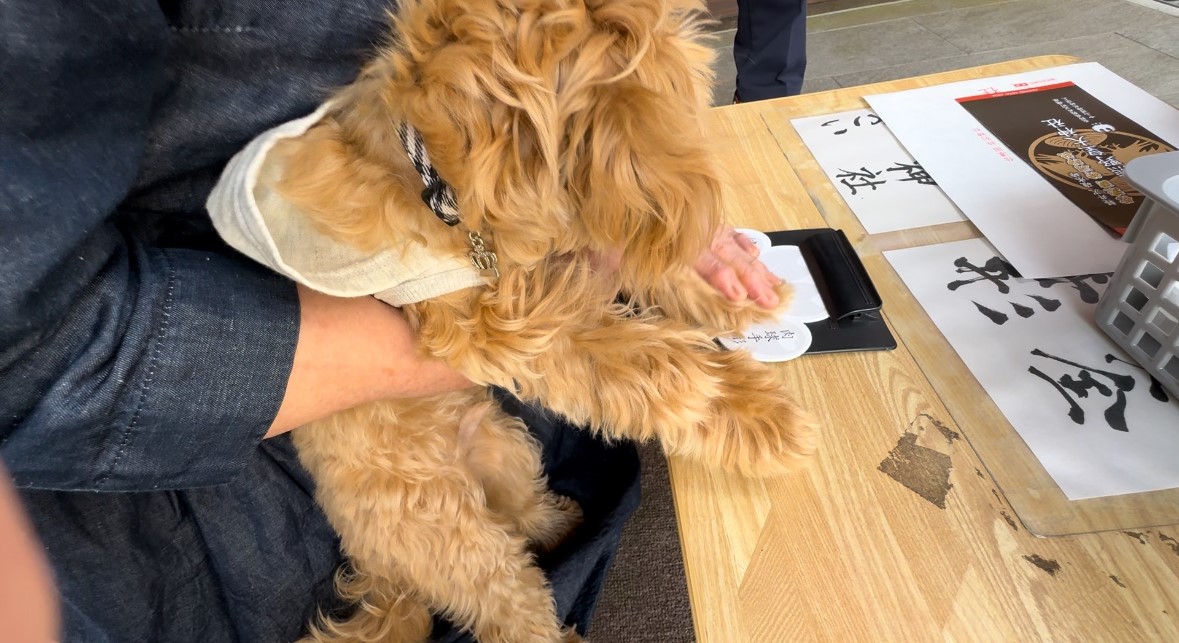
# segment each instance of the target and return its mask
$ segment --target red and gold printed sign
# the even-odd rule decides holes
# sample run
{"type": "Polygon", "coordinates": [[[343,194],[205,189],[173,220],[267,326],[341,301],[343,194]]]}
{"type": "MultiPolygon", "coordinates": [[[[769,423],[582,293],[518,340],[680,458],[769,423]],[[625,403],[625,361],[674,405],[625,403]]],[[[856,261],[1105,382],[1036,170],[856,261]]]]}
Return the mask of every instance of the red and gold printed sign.
{"type": "Polygon", "coordinates": [[[1103,103],[1072,82],[1052,84],[958,98],[957,102],[1019,157],[1048,180],[1063,195],[1088,214],[1120,235],[1124,232],[1144,198],[1125,178],[1124,165],[1136,157],[1175,150],[1153,133],[1103,103]]]}

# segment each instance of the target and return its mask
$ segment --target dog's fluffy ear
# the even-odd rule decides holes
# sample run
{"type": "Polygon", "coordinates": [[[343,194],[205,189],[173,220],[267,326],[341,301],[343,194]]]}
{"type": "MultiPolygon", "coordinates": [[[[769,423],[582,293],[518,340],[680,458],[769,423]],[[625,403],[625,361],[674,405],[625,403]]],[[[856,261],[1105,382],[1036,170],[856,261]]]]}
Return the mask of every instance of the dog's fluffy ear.
{"type": "Polygon", "coordinates": [[[437,170],[457,188],[464,218],[471,227],[484,225],[493,231],[498,254],[515,264],[529,266],[554,252],[623,250],[623,271],[634,276],[656,274],[699,254],[720,220],[719,185],[710,166],[698,117],[710,91],[710,52],[697,42],[700,30],[691,15],[657,0],[407,0],[396,22],[397,41],[387,59],[391,86],[387,97],[421,131],[437,170]]]}
{"type": "Polygon", "coordinates": [[[590,110],[584,115],[585,149],[576,156],[576,165],[569,178],[569,188],[578,204],[580,220],[596,247],[621,248],[623,259],[620,268],[626,281],[644,283],[674,267],[693,260],[704,249],[721,218],[720,185],[711,169],[709,156],[701,144],[698,122],[682,111],[683,102],[635,83],[625,83],[613,88],[600,88],[590,110]]]}
{"type": "Polygon", "coordinates": [[[579,215],[595,245],[623,249],[622,276],[632,283],[644,283],[676,265],[692,261],[705,247],[721,220],[721,190],[700,119],[711,100],[712,50],[701,43],[700,14],[657,0],[626,2],[598,0],[593,13],[598,43],[591,40],[569,67],[569,81],[563,89],[564,102],[576,107],[566,125],[568,140],[581,141],[584,148],[568,156],[577,166],[567,175],[579,206],[579,215]],[[587,55],[600,41],[604,49],[600,56],[587,55]]]}
{"type": "Polygon", "coordinates": [[[442,178],[455,187],[464,221],[471,229],[487,228],[493,231],[495,248],[502,261],[526,267],[559,250],[559,241],[574,223],[558,164],[561,135],[554,80],[558,75],[557,66],[583,38],[588,26],[583,12],[544,6],[563,3],[539,1],[515,3],[507,0],[407,0],[395,18],[395,41],[386,57],[390,88],[387,95],[394,108],[421,132],[432,161],[442,178]]]}

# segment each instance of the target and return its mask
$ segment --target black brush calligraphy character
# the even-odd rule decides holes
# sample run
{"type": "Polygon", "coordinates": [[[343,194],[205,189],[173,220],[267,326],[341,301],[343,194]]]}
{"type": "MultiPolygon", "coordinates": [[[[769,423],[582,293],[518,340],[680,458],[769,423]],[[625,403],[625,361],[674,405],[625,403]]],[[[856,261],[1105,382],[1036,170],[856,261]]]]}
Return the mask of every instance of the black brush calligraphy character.
{"type": "Polygon", "coordinates": [[[1004,294],[1010,293],[1010,287],[1006,282],[1018,275],[1013,266],[998,257],[989,258],[982,266],[975,266],[963,256],[954,261],[957,274],[967,274],[972,273],[978,275],[974,278],[954,281],[946,285],[952,291],[969,284],[982,281],[988,281],[995,285],[999,293],[1004,294]]]}
{"type": "Polygon", "coordinates": [[[1007,322],[1010,317],[1006,314],[989,308],[972,300],[972,301],[979,311],[981,313],[997,325],[1001,325],[1007,322]]]}
{"type": "Polygon", "coordinates": [[[1032,374],[1043,379],[1055,388],[1065,399],[1070,407],[1068,415],[1076,424],[1084,424],[1085,420],[1084,410],[1057,381],[1041,371],[1034,366],[1030,366],[1028,370],[1032,374]]]}
{"type": "Polygon", "coordinates": [[[1074,379],[1071,375],[1066,374],[1061,377],[1059,381],[1061,385],[1068,389],[1081,398],[1088,398],[1088,389],[1096,389],[1098,393],[1104,396],[1109,397],[1112,393],[1111,389],[1093,378],[1092,374],[1087,370],[1083,370],[1078,373],[1078,378],[1074,379]]]}
{"type": "Polygon", "coordinates": [[[1065,396],[1070,405],[1069,417],[1079,424],[1084,424],[1083,410],[1079,413],[1080,421],[1074,409],[1079,408],[1076,402],[1066,391],[1070,391],[1080,398],[1087,398],[1091,389],[1106,397],[1114,396],[1114,401],[1104,412],[1104,416],[1110,428],[1123,432],[1129,432],[1125,417],[1125,412],[1127,403],[1126,392],[1133,390],[1135,383],[1133,376],[1106,371],[1087,366],[1049,354],[1039,349],[1032,349],[1031,355],[1047,358],[1079,369],[1077,378],[1067,374],[1053,381],[1033,366],[1028,370],[1036,376],[1050,380],[1055,388],[1065,396]],[[1112,389],[1093,378],[1094,373],[1106,378],[1114,385],[1112,389]]]}
{"type": "Polygon", "coordinates": [[[1161,382],[1152,376],[1148,375],[1151,383],[1149,391],[1152,397],[1158,401],[1163,402],[1169,402],[1169,398],[1162,385],[1161,382]]]}
{"type": "Polygon", "coordinates": [[[877,190],[877,186],[885,183],[887,179],[875,180],[882,173],[878,172],[873,172],[862,166],[859,171],[850,171],[840,168],[840,173],[835,176],[842,184],[850,189],[853,196],[858,195],[858,189],[865,188],[869,188],[873,191],[877,190]]]}
{"type": "Polygon", "coordinates": [[[1110,363],[1117,361],[1128,365],[1143,371],[1149,378],[1151,383],[1149,390],[1150,395],[1159,402],[1169,402],[1170,400],[1160,381],[1154,377],[1141,365],[1123,360],[1111,354],[1106,354],[1105,359],[1106,363],[1110,363]]]}
{"type": "Polygon", "coordinates": [[[936,182],[920,164],[921,163],[915,161],[911,163],[896,162],[892,167],[886,168],[886,172],[905,172],[906,178],[898,179],[901,181],[914,181],[921,185],[930,185],[937,186],[936,182]]]}
{"type": "Polygon", "coordinates": [[[1036,295],[1029,294],[1028,296],[1038,302],[1045,311],[1052,312],[1056,310],[1061,306],[1061,302],[1059,300],[1043,297],[1036,295]]]}
{"type": "Polygon", "coordinates": [[[1098,303],[1100,296],[1096,289],[1089,283],[1098,284],[1107,284],[1112,273],[1093,274],[1070,277],[1043,279],[1035,279],[1042,288],[1049,288],[1057,284],[1068,284],[1078,291],[1083,302],[1093,304],[1098,303]]]}

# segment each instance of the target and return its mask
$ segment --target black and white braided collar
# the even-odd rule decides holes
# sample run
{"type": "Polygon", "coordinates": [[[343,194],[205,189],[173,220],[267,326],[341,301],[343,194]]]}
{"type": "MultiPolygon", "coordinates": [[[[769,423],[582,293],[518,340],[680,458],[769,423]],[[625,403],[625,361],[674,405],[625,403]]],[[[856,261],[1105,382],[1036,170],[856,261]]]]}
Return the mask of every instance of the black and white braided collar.
{"type": "Polygon", "coordinates": [[[402,122],[399,127],[399,137],[413,165],[424,183],[425,187],[421,194],[421,198],[442,221],[451,227],[461,223],[454,191],[439,175],[431,163],[420,133],[410,124],[402,122]]]}
{"type": "MultiPolygon", "coordinates": [[[[441,178],[431,163],[421,135],[412,125],[403,121],[398,128],[399,137],[415,169],[426,186],[420,194],[423,201],[441,221],[452,227],[462,224],[456,198],[453,188],[441,178]]],[[[494,252],[487,248],[478,231],[468,230],[468,241],[471,248],[469,255],[475,267],[482,272],[490,272],[495,278],[499,277],[497,257],[494,252]]]]}

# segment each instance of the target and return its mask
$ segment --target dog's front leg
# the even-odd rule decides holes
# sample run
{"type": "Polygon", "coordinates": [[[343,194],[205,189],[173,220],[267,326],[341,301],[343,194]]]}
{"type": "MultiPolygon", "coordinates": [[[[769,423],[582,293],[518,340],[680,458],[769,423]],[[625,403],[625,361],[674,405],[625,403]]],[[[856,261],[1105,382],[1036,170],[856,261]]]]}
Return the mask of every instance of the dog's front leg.
{"type": "MultiPolygon", "coordinates": [[[[654,314],[634,314],[615,308],[608,311],[591,311],[564,326],[543,328],[512,320],[509,332],[483,324],[469,327],[473,333],[443,350],[441,345],[430,346],[433,340],[455,336],[451,327],[439,336],[428,323],[421,331],[430,351],[447,356],[456,367],[473,379],[504,386],[608,437],[638,440],[658,439],[669,454],[684,455],[711,465],[750,475],[778,475],[814,450],[815,434],[809,418],[787,396],[775,372],[744,354],[718,350],[710,335],[654,314]]],[[[442,316],[428,314],[423,317],[436,319],[442,316]]]]}
{"type": "Polygon", "coordinates": [[[644,440],[655,436],[669,455],[679,455],[746,475],[769,476],[785,473],[815,449],[816,436],[811,419],[788,396],[777,373],[743,353],[720,351],[707,335],[666,318],[618,318],[599,329],[572,336],[567,350],[552,354],[552,364],[544,368],[543,403],[612,437],[644,440]]]}
{"type": "Polygon", "coordinates": [[[690,267],[685,266],[667,272],[652,284],[628,285],[626,290],[633,293],[637,302],[641,307],[658,311],[662,315],[716,336],[742,331],[755,324],[769,322],[788,307],[792,294],[792,288],[783,282],[776,287],[779,303],[774,310],[765,310],[749,299],[737,303],[729,301],[690,267]]]}

